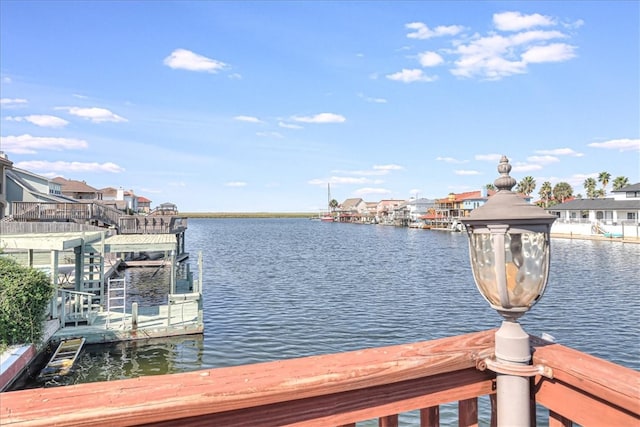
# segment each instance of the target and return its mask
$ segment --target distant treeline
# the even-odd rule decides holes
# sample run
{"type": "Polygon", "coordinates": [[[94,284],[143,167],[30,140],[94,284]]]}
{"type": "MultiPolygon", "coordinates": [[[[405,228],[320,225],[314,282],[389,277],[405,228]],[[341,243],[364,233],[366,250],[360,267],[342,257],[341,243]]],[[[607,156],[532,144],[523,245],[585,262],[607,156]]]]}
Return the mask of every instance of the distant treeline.
{"type": "Polygon", "coordinates": [[[180,212],[179,215],[188,217],[189,218],[306,218],[317,217],[317,213],[300,213],[257,212],[180,212]]]}

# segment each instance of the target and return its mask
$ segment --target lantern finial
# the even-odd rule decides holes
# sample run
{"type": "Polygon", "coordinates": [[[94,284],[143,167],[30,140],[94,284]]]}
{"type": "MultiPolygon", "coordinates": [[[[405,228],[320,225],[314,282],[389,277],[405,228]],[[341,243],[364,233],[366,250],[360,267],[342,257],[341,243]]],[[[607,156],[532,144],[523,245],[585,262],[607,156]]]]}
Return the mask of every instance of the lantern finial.
{"type": "Polygon", "coordinates": [[[516,185],[516,180],[509,175],[512,168],[507,157],[503,155],[497,168],[497,169],[501,176],[497,178],[494,182],[495,187],[500,191],[504,190],[509,191],[516,185]]]}

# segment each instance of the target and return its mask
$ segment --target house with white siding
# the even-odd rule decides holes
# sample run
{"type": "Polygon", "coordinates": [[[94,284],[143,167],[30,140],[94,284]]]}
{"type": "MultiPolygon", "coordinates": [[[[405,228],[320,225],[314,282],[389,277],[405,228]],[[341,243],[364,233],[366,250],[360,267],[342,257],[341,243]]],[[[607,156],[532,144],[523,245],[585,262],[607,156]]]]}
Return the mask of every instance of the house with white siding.
{"type": "Polygon", "coordinates": [[[614,236],[637,237],[640,226],[640,183],[628,185],[612,192],[612,198],[576,199],[550,207],[546,210],[558,217],[552,228],[552,232],[565,234],[596,235],[601,234],[614,236]]]}

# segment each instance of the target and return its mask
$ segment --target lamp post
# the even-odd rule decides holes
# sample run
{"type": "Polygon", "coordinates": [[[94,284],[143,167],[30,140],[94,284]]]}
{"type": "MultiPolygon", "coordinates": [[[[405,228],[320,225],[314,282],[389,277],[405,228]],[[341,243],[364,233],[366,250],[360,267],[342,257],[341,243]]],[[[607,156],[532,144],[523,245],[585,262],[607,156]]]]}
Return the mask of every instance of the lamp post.
{"type": "Polygon", "coordinates": [[[556,217],[536,206],[528,203],[511,190],[517,183],[509,174],[511,167],[506,156],[502,156],[497,170],[501,175],[494,183],[498,191],[482,206],[472,211],[470,215],[462,220],[468,232],[471,264],[475,282],[481,294],[505,319],[495,336],[495,359],[488,368],[497,372],[497,421],[499,426],[529,426],[531,422],[530,385],[529,376],[536,374],[530,368],[531,353],[528,334],[523,330],[517,320],[541,298],[547,284],[550,256],[550,228],[556,217]]]}

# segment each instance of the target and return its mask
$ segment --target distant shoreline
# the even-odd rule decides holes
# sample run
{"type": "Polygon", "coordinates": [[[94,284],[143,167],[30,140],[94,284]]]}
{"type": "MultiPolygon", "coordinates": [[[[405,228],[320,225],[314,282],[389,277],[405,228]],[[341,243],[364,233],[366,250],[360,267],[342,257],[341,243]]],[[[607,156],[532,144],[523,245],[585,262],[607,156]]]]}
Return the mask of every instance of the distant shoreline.
{"type": "Polygon", "coordinates": [[[318,213],[304,212],[180,212],[179,215],[189,218],[308,218],[317,217],[318,213]]]}

